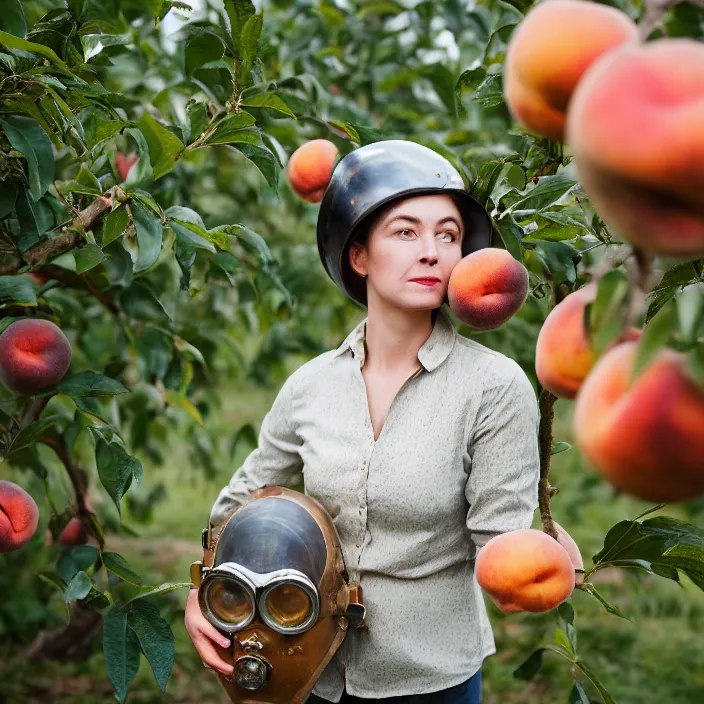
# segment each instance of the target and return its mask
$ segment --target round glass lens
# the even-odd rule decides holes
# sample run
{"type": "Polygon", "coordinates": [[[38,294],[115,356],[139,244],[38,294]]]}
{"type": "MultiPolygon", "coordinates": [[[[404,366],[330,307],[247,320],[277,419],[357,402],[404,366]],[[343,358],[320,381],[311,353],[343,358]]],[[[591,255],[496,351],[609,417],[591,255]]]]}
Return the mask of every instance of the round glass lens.
{"type": "Polygon", "coordinates": [[[215,616],[222,622],[236,624],[246,620],[252,612],[252,604],[247,591],[242,585],[231,579],[220,578],[214,581],[208,592],[208,599],[210,608],[215,616]]]}
{"type": "Polygon", "coordinates": [[[308,594],[300,586],[293,584],[281,584],[270,591],[266,596],[265,603],[267,610],[273,621],[284,627],[294,627],[300,625],[309,617],[312,607],[308,594]]]}

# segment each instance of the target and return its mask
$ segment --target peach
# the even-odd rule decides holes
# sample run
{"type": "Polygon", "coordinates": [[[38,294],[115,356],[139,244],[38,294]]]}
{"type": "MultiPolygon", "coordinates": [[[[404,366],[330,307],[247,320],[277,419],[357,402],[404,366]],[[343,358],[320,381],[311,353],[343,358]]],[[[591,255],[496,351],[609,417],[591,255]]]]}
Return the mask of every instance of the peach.
{"type": "MultiPolygon", "coordinates": [[[[539,333],[536,348],[536,373],[542,386],[555,395],[561,398],[573,399],[596,361],[596,355],[590,345],[585,317],[585,307],[596,299],[597,287],[596,282],[591,282],[582,288],[568,295],[550,311],[539,333]]],[[[623,341],[636,341],[644,334],[642,330],[630,327],[622,336],[623,341]]],[[[609,345],[608,350],[620,341],[618,340],[609,345]]]]}
{"type": "Polygon", "coordinates": [[[612,348],[601,357],[585,381],[576,399],[573,417],[573,432],[578,446],[586,458],[602,476],[618,489],[647,501],[658,502],[682,501],[692,499],[704,493],[704,391],[685,369],[686,356],[667,348],[660,349],[653,361],[632,384],[630,378],[637,349],[638,342],[625,342],[612,348]]]}
{"type": "Polygon", "coordinates": [[[129,172],[131,168],[138,160],[138,156],[134,153],[126,155],[118,151],[115,156],[115,160],[118,171],[123,182],[126,181],[129,172]]]}
{"type": "Polygon", "coordinates": [[[51,321],[40,319],[21,319],[10,324],[0,336],[0,379],[8,389],[19,395],[28,396],[34,395],[59,382],[65,375],[70,365],[72,353],[70,342],[58,326],[51,321]]]}
{"type": "Polygon", "coordinates": [[[87,543],[87,533],[83,524],[80,518],[76,516],[71,519],[62,531],[59,537],[60,542],[66,545],[75,545],[87,543]]]}
{"type": "Polygon", "coordinates": [[[555,141],[563,141],[567,108],[574,90],[585,72],[596,59],[615,47],[638,40],[637,26],[624,12],[599,3],[582,0],[548,0],[533,7],[515,30],[509,42],[504,69],[504,92],[507,104],[514,118],[527,130],[555,141]]]}
{"type": "Polygon", "coordinates": [[[492,538],[478,553],[475,564],[475,572],[478,583],[487,593],[495,604],[505,613],[513,613],[522,611],[543,612],[555,608],[572,594],[575,586],[575,572],[570,554],[559,542],[541,530],[521,529],[500,534],[492,538]]]}
{"type": "Polygon", "coordinates": [[[568,295],[550,311],[539,332],[536,348],[536,373],[541,385],[555,395],[562,398],[574,398],[584,379],[594,364],[596,357],[589,343],[585,321],[585,306],[596,299],[597,287],[595,283],[589,283],[584,287],[568,295]]]}
{"type": "Polygon", "coordinates": [[[18,485],[5,480],[0,480],[0,552],[10,552],[22,547],[32,538],[38,526],[39,510],[36,503],[30,494],[18,485]]]}
{"type": "Polygon", "coordinates": [[[463,322],[476,330],[489,330],[499,327],[520,310],[528,295],[529,278],[527,269],[508,252],[497,248],[483,248],[462,258],[453,269],[450,276],[447,295],[451,310],[463,322]]]}
{"type": "Polygon", "coordinates": [[[575,570],[579,570],[575,575],[575,586],[581,586],[584,581],[584,565],[580,550],[577,544],[567,531],[554,520],[552,521],[558,535],[558,541],[567,551],[570,557],[573,566],[575,570]]]}
{"type": "Polygon", "coordinates": [[[331,177],[338,154],[338,150],[335,144],[326,139],[314,139],[299,147],[291,156],[287,165],[288,178],[293,189],[303,200],[312,203],[317,203],[321,201],[331,177]]]}
{"type": "Polygon", "coordinates": [[[568,110],[567,134],[581,183],[600,216],[625,240],[653,253],[676,256],[704,256],[704,133],[701,128],[704,117],[704,44],[694,40],[666,38],[637,46],[623,47],[610,53],[594,64],[576,90],[568,110]]]}

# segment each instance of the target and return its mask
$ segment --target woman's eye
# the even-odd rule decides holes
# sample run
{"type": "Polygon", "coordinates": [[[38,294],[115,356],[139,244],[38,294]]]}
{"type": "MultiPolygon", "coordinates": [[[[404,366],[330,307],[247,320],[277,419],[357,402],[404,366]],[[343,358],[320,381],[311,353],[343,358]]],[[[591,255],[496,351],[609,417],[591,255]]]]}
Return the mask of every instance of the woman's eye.
{"type": "Polygon", "coordinates": [[[411,231],[407,229],[404,229],[399,231],[399,234],[408,233],[412,232],[411,231]]]}
{"type": "Polygon", "coordinates": [[[455,233],[451,231],[447,231],[445,234],[445,235],[449,235],[452,237],[452,241],[456,240],[458,236],[455,233]]]}

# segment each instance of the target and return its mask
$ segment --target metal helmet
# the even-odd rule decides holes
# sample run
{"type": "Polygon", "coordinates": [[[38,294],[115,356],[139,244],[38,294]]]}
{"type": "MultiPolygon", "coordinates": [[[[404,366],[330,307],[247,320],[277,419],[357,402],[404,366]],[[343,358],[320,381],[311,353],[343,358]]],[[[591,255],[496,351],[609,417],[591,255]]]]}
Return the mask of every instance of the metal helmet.
{"type": "Polygon", "coordinates": [[[463,218],[465,229],[462,245],[462,256],[491,245],[492,222],[484,207],[465,190],[461,176],[448,160],[428,147],[406,140],[385,140],[363,146],[349,153],[341,159],[335,168],[322,200],[317,221],[317,241],[320,258],[328,275],[343,292],[355,301],[366,307],[367,303],[365,279],[354,272],[349,262],[349,245],[358,227],[382,206],[401,197],[425,194],[448,193],[454,196],[463,218]]]}

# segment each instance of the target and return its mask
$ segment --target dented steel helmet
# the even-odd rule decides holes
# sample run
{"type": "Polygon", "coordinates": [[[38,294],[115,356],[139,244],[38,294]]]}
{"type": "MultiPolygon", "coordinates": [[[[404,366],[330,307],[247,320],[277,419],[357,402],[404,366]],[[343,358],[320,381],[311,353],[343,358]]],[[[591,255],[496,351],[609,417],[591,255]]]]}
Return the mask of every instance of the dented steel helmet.
{"type": "Polygon", "coordinates": [[[204,558],[191,566],[191,580],[198,588],[198,601],[204,617],[220,631],[232,635],[232,645],[227,654],[232,659],[234,670],[231,677],[216,673],[234,703],[301,704],[312,690],[317,680],[345,638],[348,628],[366,628],[361,584],[349,583],[338,534],[331,518],[318,501],[300,492],[278,486],[264,488],[251,492],[246,502],[232,512],[215,536],[212,523],[203,532],[204,558]]]}
{"type": "Polygon", "coordinates": [[[385,140],[363,146],[347,154],[337,164],[322,199],[317,222],[317,244],[322,263],[327,273],[338,287],[353,300],[367,307],[366,280],[354,272],[349,262],[349,245],[358,231],[380,207],[400,197],[439,193],[447,193],[453,195],[463,218],[465,229],[462,245],[462,256],[491,245],[492,222],[484,207],[464,189],[464,183],[459,173],[446,158],[429,148],[407,140],[385,140]]]}

